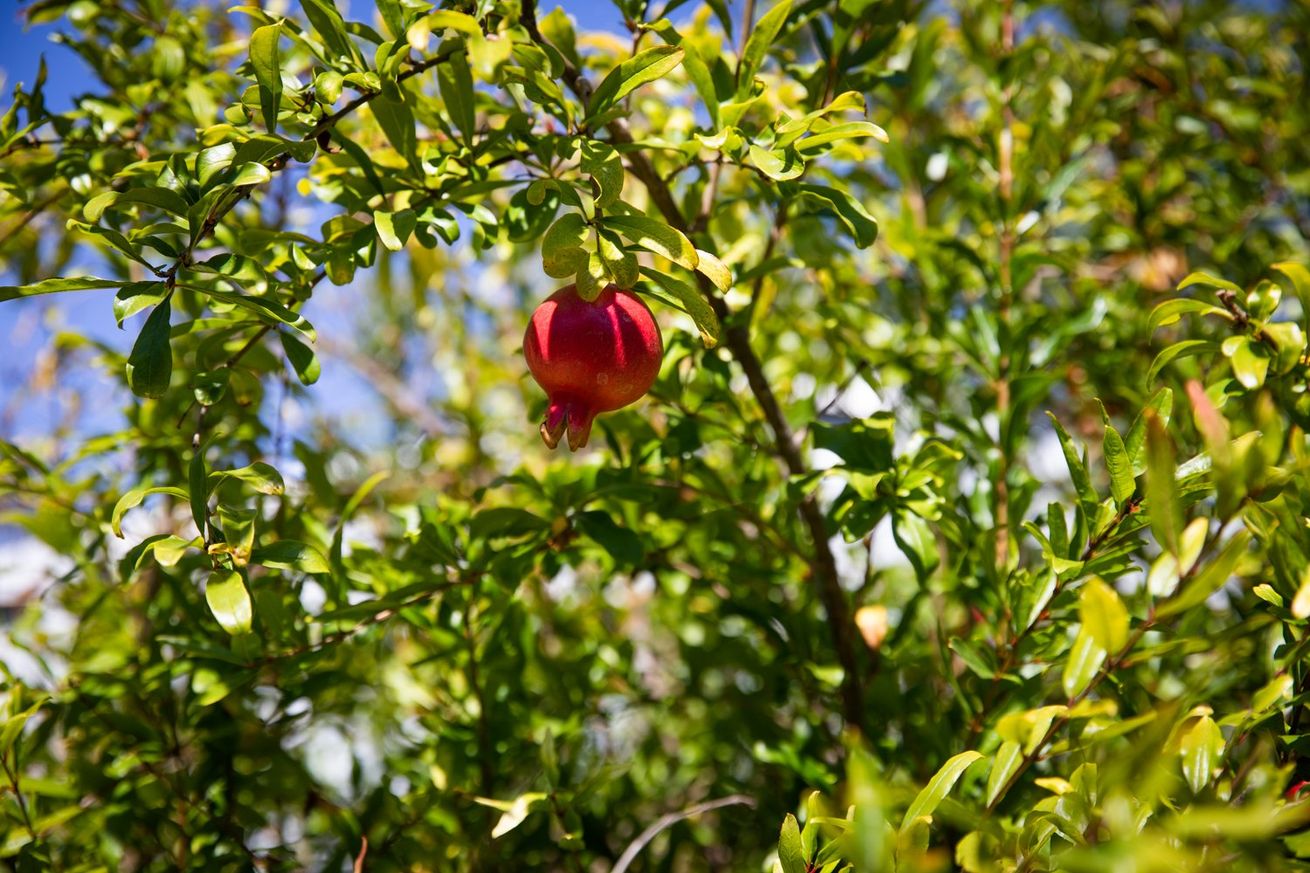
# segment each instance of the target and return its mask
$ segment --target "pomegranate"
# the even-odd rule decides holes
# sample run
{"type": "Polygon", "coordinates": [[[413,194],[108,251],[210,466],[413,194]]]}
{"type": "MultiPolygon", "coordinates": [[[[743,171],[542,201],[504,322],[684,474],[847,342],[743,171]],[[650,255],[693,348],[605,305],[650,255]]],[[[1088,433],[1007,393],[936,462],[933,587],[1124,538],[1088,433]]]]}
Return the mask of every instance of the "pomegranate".
{"type": "Polygon", "coordinates": [[[571,451],[586,445],[595,415],[629,405],[647,392],[657,376],[663,352],[661,335],[650,309],[633,292],[608,284],[592,303],[581,299],[573,284],[557,290],[535,310],[524,336],[524,357],[535,380],[546,392],[550,403],[540,432],[547,446],[553,449],[566,430],[571,451]]]}

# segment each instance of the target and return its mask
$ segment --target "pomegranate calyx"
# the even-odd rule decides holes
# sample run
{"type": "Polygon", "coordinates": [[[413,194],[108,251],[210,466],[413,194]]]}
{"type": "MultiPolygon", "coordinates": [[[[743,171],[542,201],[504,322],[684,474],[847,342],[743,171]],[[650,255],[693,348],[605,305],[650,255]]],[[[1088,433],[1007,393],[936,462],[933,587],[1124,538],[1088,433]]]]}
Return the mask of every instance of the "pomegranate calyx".
{"type": "Polygon", "coordinates": [[[546,417],[539,429],[544,442],[548,448],[553,449],[557,446],[561,437],[567,432],[567,442],[570,450],[575,451],[585,446],[588,442],[595,413],[583,404],[572,401],[562,401],[552,400],[548,408],[546,417]]]}

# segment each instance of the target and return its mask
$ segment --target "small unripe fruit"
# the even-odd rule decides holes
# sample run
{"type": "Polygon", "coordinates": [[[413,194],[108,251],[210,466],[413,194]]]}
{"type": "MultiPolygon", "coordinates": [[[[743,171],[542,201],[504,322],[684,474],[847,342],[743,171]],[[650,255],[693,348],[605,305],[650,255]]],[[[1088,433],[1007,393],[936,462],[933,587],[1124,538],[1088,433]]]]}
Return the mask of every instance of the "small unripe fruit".
{"type": "Polygon", "coordinates": [[[524,338],[524,357],[535,380],[546,392],[550,403],[540,432],[547,446],[553,449],[567,431],[569,449],[576,450],[587,443],[594,418],[599,413],[616,410],[637,400],[648,391],[658,374],[663,351],[661,334],[649,308],[634,293],[609,284],[592,303],[582,299],[572,284],[555,292],[534,311],[524,338]]]}

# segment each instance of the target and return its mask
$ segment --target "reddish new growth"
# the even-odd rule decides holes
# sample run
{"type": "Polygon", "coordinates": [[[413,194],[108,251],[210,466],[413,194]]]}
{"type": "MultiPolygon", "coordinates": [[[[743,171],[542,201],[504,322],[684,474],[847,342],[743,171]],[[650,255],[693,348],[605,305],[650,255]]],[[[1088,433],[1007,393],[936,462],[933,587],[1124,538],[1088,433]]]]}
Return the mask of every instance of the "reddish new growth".
{"type": "Polygon", "coordinates": [[[554,448],[567,429],[569,449],[576,450],[586,444],[595,415],[617,409],[636,401],[647,392],[658,374],[663,350],[660,332],[649,308],[633,293],[609,284],[593,302],[583,301],[572,284],[555,292],[535,310],[524,337],[524,355],[532,375],[549,397],[549,407],[540,432],[547,446],[554,448]]]}

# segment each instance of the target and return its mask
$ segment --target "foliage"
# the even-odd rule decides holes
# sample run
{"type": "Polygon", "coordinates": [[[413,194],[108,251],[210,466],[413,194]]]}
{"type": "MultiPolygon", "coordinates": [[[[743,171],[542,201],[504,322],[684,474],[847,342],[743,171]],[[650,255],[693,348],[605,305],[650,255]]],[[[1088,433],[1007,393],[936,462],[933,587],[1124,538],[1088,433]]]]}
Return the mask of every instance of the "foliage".
{"type": "Polygon", "coordinates": [[[146,0],[36,0],[25,15],[58,27],[96,76],[67,113],[46,108],[44,65],[0,118],[0,240],[6,307],[111,306],[128,339],[119,346],[61,332],[48,382],[92,366],[111,376],[122,425],[103,434],[62,426],[43,439],[0,442],[0,515],[69,561],[9,622],[9,638],[40,666],[25,683],[6,667],[0,859],[17,869],[235,870],[764,869],[799,871],[1299,869],[1309,855],[1305,707],[1310,690],[1310,361],[1309,14],[1303,4],[792,2],[763,9],[616,0],[622,37],[533,2],[215,5],[146,0]],[[551,455],[535,441],[543,401],[518,356],[525,315],[559,282],[589,294],[611,280],[647,295],[665,326],[666,362],[649,400],[599,420],[591,454],[551,455]],[[318,378],[336,360],[358,368],[381,399],[382,440],[287,412],[327,401],[318,378]],[[322,329],[332,298],[352,310],[351,336],[322,329]],[[51,633],[45,618],[73,615],[71,631],[51,633]]]}

